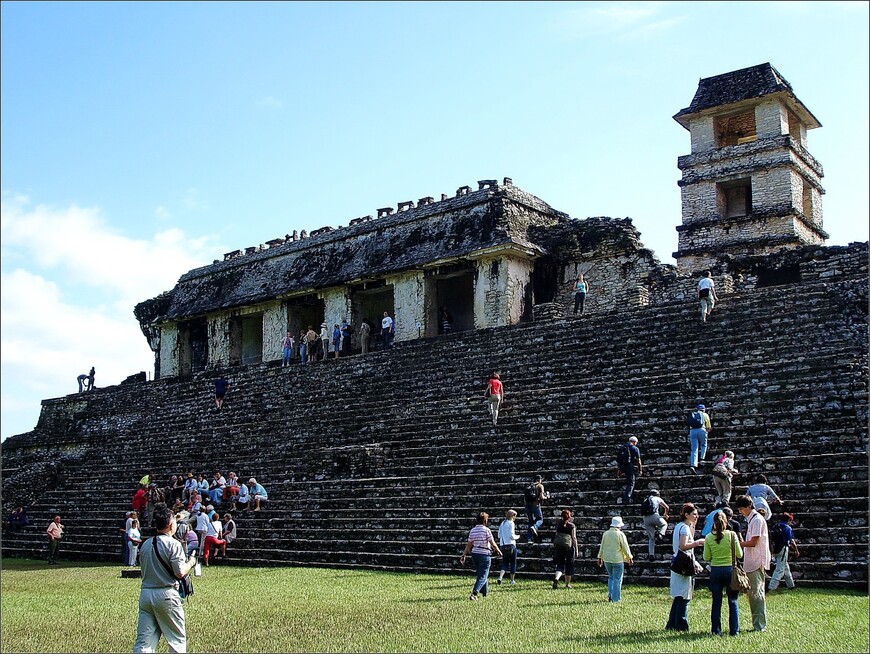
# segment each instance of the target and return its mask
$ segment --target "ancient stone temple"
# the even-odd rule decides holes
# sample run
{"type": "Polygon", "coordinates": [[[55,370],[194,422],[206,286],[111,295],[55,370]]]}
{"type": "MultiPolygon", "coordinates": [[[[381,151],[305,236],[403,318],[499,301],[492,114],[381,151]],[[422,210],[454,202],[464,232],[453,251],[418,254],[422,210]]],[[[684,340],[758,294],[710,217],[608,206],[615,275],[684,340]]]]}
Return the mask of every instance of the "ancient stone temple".
{"type": "Polygon", "coordinates": [[[763,473],[794,516],[802,556],[790,564],[799,586],[868,587],[868,243],[825,247],[821,216],[821,168],[805,150],[806,130],[819,124],[768,64],[702,80],[691,104],[676,117],[691,132],[692,154],[680,158],[683,215],[675,266],[660,263],[628,219],[573,218],[504,178],[461,187],[454,194],[404,201],[338,227],[290,234],[233,252],[182,277],[174,288],[135,307],[135,315],[155,354],[155,380],[136,375],[116,386],[45,400],[37,427],[2,443],[3,511],[29,504],[35,525],[3,538],[3,556],[42,556],[44,524],[58,511],[69,528],[60,555],[81,560],[119,560],[120,548],[113,540],[140,477],[149,471],[163,486],[171,474],[236,472],[242,480],[253,476],[269,490],[270,507],[256,514],[236,514],[239,536],[228,550],[226,564],[320,566],[463,573],[456,560],[477,512],[488,511],[495,528],[510,507],[520,512],[518,531],[524,531],[523,488],[539,473],[555,499],[545,505],[540,540],[522,547],[520,579],[550,575],[554,519],[564,507],[573,510],[581,544],[576,579],[603,580],[594,560],[602,531],[620,514],[636,561],[630,580],[666,585],[671,548],[666,538],[649,558],[639,503],[651,486],[674,508],[690,500],[709,512],[714,498],[710,460],[729,448],[736,453],[735,496],[763,473]],[[282,367],[280,345],[285,333],[323,324],[371,322],[377,331],[384,311],[395,319],[397,348],[362,353],[357,328],[349,356],[282,367]],[[632,502],[624,506],[614,464],[616,448],[630,436],[639,436],[645,470],[632,502]],[[713,420],[707,459],[695,475],[688,465],[686,413],[702,401],[713,420]],[[711,269],[720,300],[706,324],[699,320],[697,285],[701,269],[711,269]],[[497,369],[507,389],[502,414],[495,427],[482,399],[488,374],[497,369]],[[592,284],[583,315],[574,315],[573,282],[583,272],[592,284]],[[219,374],[231,383],[222,409],[215,408],[214,381],[219,374]],[[454,331],[440,334],[439,312],[445,305],[454,315],[454,331]]]}
{"type": "Polygon", "coordinates": [[[807,130],[822,126],[818,120],[794,94],[791,86],[769,63],[702,79],[691,103],[673,117],[691,134],[691,154],[678,158],[681,172],[682,225],[678,227],[679,249],[674,254],[680,268],[689,271],[711,266],[724,254],[765,254],[797,245],[823,243],[828,237],[822,227],[822,167],[807,150],[807,130]]]}

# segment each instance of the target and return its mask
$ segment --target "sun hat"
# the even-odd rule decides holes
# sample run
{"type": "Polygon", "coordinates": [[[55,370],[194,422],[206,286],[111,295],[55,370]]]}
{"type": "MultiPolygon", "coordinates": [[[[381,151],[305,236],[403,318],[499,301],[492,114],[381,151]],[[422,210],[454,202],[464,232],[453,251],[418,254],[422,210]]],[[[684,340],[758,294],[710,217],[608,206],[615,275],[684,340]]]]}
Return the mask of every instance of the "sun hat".
{"type": "Polygon", "coordinates": [[[611,521],[611,527],[622,528],[624,525],[623,521],[620,516],[614,516],[611,521]]]}

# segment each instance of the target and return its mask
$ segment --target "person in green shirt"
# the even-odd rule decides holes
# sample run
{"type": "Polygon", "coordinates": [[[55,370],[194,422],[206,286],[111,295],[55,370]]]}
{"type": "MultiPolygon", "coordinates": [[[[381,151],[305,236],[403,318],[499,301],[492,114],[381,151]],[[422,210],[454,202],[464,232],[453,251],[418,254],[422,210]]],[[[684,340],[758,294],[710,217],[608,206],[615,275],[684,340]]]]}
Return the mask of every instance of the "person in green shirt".
{"type": "Polygon", "coordinates": [[[739,633],[738,591],[731,590],[730,585],[734,559],[742,558],[743,551],[739,543],[739,536],[728,529],[727,517],[721,511],[715,514],[712,531],[704,538],[703,559],[711,564],[709,586],[712,596],[711,619],[711,630],[714,635],[721,635],[721,622],[722,592],[725,591],[728,602],[729,626],[729,634],[733,636],[739,633]]]}

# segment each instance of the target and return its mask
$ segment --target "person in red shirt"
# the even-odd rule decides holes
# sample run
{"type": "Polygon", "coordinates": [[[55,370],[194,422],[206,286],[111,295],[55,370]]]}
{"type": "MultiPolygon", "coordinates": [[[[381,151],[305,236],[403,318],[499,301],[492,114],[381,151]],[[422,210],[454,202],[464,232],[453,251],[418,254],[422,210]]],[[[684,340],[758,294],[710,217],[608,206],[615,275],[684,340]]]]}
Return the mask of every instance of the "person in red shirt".
{"type": "Polygon", "coordinates": [[[504,396],[504,392],[503,385],[497,372],[493,372],[490,376],[485,394],[489,402],[489,409],[492,416],[493,426],[497,425],[498,414],[500,406],[504,396]]]}
{"type": "Polygon", "coordinates": [[[143,515],[147,505],[147,497],[145,488],[140,487],[134,495],[131,505],[132,510],[137,512],[138,514],[143,515]]]}

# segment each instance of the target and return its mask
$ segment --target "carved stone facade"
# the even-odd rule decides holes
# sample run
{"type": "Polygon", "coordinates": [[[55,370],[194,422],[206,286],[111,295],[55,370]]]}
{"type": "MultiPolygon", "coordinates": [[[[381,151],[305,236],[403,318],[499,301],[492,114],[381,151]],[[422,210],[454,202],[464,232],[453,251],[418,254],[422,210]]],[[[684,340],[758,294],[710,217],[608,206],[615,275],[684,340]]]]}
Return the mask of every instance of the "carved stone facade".
{"type": "Polygon", "coordinates": [[[681,270],[697,270],[712,266],[722,254],[759,255],[798,245],[823,243],[828,238],[822,227],[822,166],[806,150],[806,130],[822,126],[793,93],[790,84],[768,63],[701,80],[691,104],[673,117],[691,134],[691,154],[678,158],[678,165],[683,174],[680,184],[682,195],[682,225],[678,227],[679,245],[674,255],[681,270]]]}

